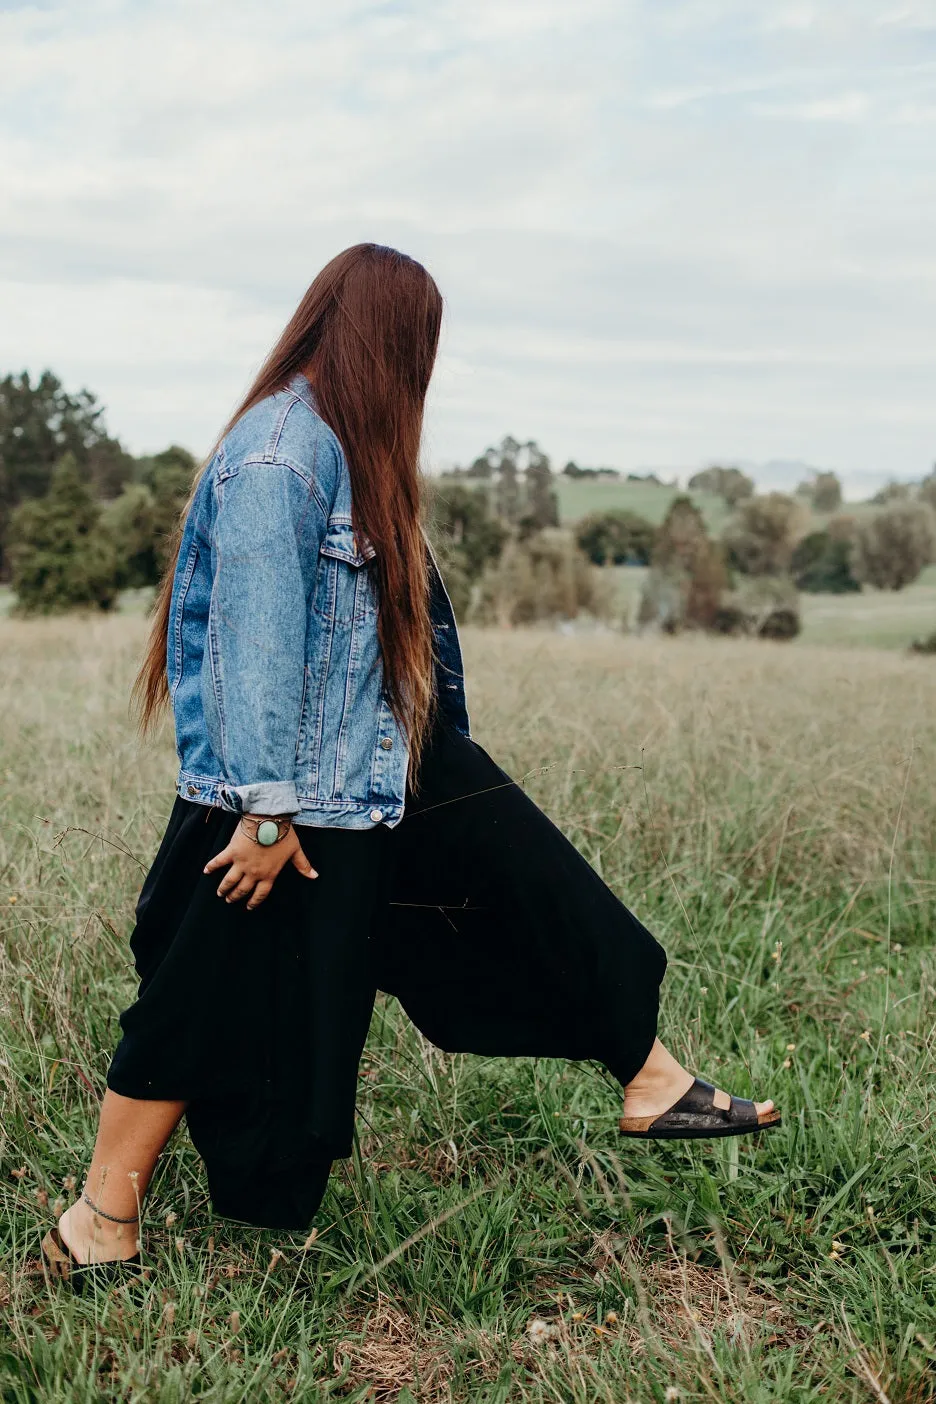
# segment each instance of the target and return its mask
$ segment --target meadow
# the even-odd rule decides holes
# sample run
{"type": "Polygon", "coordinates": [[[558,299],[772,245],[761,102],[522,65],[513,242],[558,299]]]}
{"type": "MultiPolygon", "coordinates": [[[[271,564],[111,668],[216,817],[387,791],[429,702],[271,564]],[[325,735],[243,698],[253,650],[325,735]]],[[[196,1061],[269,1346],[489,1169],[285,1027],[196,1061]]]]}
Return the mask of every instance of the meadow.
{"type": "Polygon", "coordinates": [[[81,1299],[44,1280],[37,1243],[85,1165],[119,1014],[135,990],[127,943],[136,896],[172,803],[175,758],[169,734],[141,747],[127,718],[127,693],[146,627],[138,612],[97,619],[0,620],[0,1028],[0,1396],[5,1404],[275,1400],[486,1401],[490,1404],[833,1401],[921,1404],[936,1397],[936,1172],[932,905],[936,890],[934,660],[890,649],[680,638],[468,630],[469,700],[476,735],[557,822],[668,949],[661,1034],[686,1064],[740,1095],[774,1096],[785,1125],[757,1141],[643,1145],[618,1139],[619,1089],[598,1065],[447,1056],[417,1035],[391,999],[380,999],[361,1069],[356,1157],[337,1165],[312,1235],[257,1233],[211,1217],[201,1168],[182,1130],[163,1158],[146,1208],[146,1282],[81,1299]]]}

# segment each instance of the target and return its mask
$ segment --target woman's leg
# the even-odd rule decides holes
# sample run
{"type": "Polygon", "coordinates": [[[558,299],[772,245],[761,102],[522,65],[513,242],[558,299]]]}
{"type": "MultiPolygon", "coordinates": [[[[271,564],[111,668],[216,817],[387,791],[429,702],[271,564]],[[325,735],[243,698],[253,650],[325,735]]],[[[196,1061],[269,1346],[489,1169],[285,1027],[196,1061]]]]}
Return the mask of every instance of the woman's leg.
{"type": "MultiPolygon", "coordinates": [[[[139,1214],[157,1159],[186,1110],[182,1101],[152,1101],[124,1097],[108,1088],[102,1101],[97,1139],[85,1186],[88,1196],[99,1209],[117,1218],[130,1219],[139,1214]]],[[[82,1197],[58,1220],[61,1239],[79,1262],[99,1262],[130,1257],[138,1250],[139,1222],[116,1223],[95,1213],[82,1197]]]]}
{"type": "MultiPolygon", "coordinates": [[[[688,1090],[695,1078],[673,1057],[657,1037],[645,1063],[635,1077],[625,1085],[624,1117],[643,1117],[660,1115],[674,1105],[688,1090]]],[[[730,1105],[730,1096],[719,1089],[715,1095],[715,1106],[726,1110],[730,1105]]],[[[770,1101],[754,1103],[758,1114],[771,1110],[774,1104],[770,1101]]]]}

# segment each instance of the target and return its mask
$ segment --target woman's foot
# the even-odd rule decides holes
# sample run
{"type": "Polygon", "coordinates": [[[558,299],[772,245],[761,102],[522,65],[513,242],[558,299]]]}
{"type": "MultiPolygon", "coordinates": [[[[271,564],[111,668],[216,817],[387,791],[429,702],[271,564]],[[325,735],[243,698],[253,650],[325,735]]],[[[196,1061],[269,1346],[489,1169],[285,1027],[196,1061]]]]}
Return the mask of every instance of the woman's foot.
{"type": "Polygon", "coordinates": [[[139,1222],[117,1224],[98,1216],[83,1199],[78,1199],[58,1220],[58,1229],[62,1242],[77,1262],[84,1264],[126,1260],[136,1255],[139,1250],[139,1222]]]}
{"type": "MultiPolygon", "coordinates": [[[[650,1118],[661,1115],[679,1101],[694,1083],[694,1076],[684,1069],[657,1038],[646,1062],[634,1079],[625,1088],[623,1116],[627,1119],[638,1118],[650,1118]]],[[[730,1107],[731,1097],[726,1093],[717,1089],[714,1100],[715,1107],[726,1110],[730,1107]]],[[[774,1104],[772,1100],[753,1103],[759,1117],[773,1110],[774,1104]]]]}

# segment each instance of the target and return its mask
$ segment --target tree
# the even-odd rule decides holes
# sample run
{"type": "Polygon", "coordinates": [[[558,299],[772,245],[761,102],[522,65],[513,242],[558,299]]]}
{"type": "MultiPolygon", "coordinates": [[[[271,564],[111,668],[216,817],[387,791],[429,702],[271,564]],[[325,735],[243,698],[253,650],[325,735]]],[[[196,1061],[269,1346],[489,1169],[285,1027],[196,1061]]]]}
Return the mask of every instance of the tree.
{"type": "Polygon", "coordinates": [[[746,498],[753,496],[755,489],[754,481],[736,467],[725,467],[713,465],[695,474],[689,479],[688,486],[690,491],[708,492],[721,497],[729,507],[733,507],[746,498]]]}
{"type": "Polygon", "coordinates": [[[520,481],[517,458],[521,445],[509,435],[504,438],[496,451],[489,450],[488,455],[494,457],[494,473],[496,480],[494,490],[495,509],[498,517],[509,526],[515,526],[519,520],[521,509],[520,481]]]}
{"type": "Polygon", "coordinates": [[[504,526],[491,516],[486,493],[480,489],[469,488],[457,483],[443,482],[430,482],[429,495],[430,532],[434,545],[449,556],[457,552],[470,578],[476,579],[489,561],[496,559],[502,548],[506,534],[504,526]]]}
{"type": "Polygon", "coordinates": [[[851,548],[848,538],[827,529],[809,534],[796,543],[791,560],[791,574],[798,589],[813,593],[832,593],[837,594],[861,591],[861,584],[853,575],[850,562],[851,548]]]}
{"type": "Polygon", "coordinates": [[[723,537],[730,565],[743,573],[753,575],[781,575],[789,572],[794,547],[808,525],[808,515],[802,505],[786,494],[774,492],[742,501],[735,517],[726,528],[723,537]]]}
{"type": "Polygon", "coordinates": [[[531,440],[525,446],[527,461],[524,477],[526,485],[526,510],[523,515],[523,525],[527,531],[559,526],[559,513],[558,498],[553,486],[553,478],[549,457],[540,450],[536,442],[531,440]]]}
{"type": "Polygon", "coordinates": [[[834,472],[828,471],[816,474],[813,485],[813,506],[816,511],[822,513],[830,513],[838,510],[843,500],[842,488],[840,480],[834,472]]]}
{"type": "Polygon", "coordinates": [[[674,499],[658,532],[651,559],[651,568],[644,586],[638,618],[640,623],[659,623],[667,632],[676,632],[685,627],[712,628],[727,581],[723,559],[716,545],[709,539],[701,512],[686,495],[674,499]]]}
{"type": "Polygon", "coordinates": [[[880,589],[899,590],[916,580],[923,568],[936,560],[936,511],[926,502],[897,499],[859,522],[852,548],[851,567],[856,579],[880,589]]]}
{"type": "Polygon", "coordinates": [[[155,524],[156,515],[153,495],[149,488],[140,482],[128,487],[101,511],[101,526],[113,544],[117,562],[117,583],[120,588],[136,588],[158,584],[162,569],[159,556],[160,540],[155,524]]]}
{"type": "Polygon", "coordinates": [[[830,513],[838,510],[842,502],[842,489],[840,480],[833,471],[815,473],[797,488],[796,495],[809,503],[817,513],[830,513]]]}
{"type": "Polygon", "coordinates": [[[100,510],[82,477],[75,456],[67,453],[54,468],[49,490],[44,497],[23,502],[13,513],[10,525],[10,548],[13,588],[17,598],[17,610],[23,614],[52,613],[78,606],[112,607],[117,593],[118,561],[109,533],[100,528],[100,510]]]}
{"type": "Polygon", "coordinates": [[[906,500],[911,494],[909,484],[892,480],[879,489],[869,500],[874,505],[883,506],[893,502],[906,500]]]}
{"type": "Polygon", "coordinates": [[[924,502],[936,509],[936,466],[921,482],[918,491],[919,498],[924,502]]]}
{"type": "Polygon", "coordinates": [[[160,572],[166,567],[181,514],[191,492],[198,465],[193,455],[176,444],[158,454],[137,460],[136,476],[138,481],[150,491],[153,501],[153,540],[156,563],[160,572]]]}
{"type": "Polygon", "coordinates": [[[656,528],[644,518],[628,509],[616,508],[587,515],[576,526],[575,533],[578,546],[595,565],[622,564],[645,565],[649,563],[657,533],[656,528]]]}
{"type": "Polygon", "coordinates": [[[100,496],[114,496],[129,478],[133,462],[116,441],[108,437],[103,421],[103,409],[87,389],[69,395],[53,372],[45,370],[34,384],[27,371],[0,379],[0,553],[4,545],[10,514],[21,501],[41,497],[49,488],[55,464],[67,453],[71,455],[81,479],[92,484],[100,496]]]}

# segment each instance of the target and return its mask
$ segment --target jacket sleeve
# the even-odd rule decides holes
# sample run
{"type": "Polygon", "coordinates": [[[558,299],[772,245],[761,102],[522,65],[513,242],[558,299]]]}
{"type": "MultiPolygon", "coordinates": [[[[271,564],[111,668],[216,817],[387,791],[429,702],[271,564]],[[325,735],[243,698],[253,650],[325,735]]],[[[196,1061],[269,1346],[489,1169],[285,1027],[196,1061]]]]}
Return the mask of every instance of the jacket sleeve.
{"type": "Polygon", "coordinates": [[[208,622],[211,679],[220,727],[221,763],[229,789],[237,798],[241,811],[284,816],[298,812],[295,766],[304,681],[308,591],[324,528],[324,516],[306,481],[289,467],[275,462],[247,463],[221,481],[212,535],[213,580],[208,622]]]}

